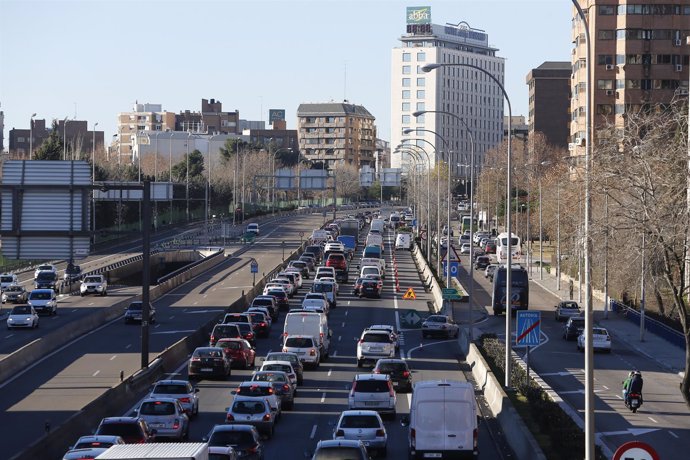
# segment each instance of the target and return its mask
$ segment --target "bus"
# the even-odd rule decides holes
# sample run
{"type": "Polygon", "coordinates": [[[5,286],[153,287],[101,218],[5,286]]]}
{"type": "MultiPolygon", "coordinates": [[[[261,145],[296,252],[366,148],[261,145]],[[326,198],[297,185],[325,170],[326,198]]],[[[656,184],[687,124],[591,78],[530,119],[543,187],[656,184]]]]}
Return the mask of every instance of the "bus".
{"type": "Polygon", "coordinates": [[[509,259],[507,254],[508,240],[508,233],[502,233],[498,235],[496,243],[496,255],[499,264],[504,263],[519,262],[522,255],[521,248],[521,239],[516,235],[511,232],[510,244],[511,248],[511,256],[509,259]]]}
{"type": "MultiPolygon", "coordinates": [[[[470,226],[471,216],[469,215],[464,215],[461,219],[461,234],[464,234],[465,232],[470,230],[470,226]]],[[[478,220],[476,217],[472,220],[473,232],[479,231],[478,230],[478,220]]]]}
{"type": "MultiPolygon", "coordinates": [[[[529,283],[527,270],[519,264],[511,264],[511,313],[520,310],[527,310],[529,303],[529,283]]],[[[499,265],[494,274],[492,290],[492,304],[494,315],[499,315],[505,312],[506,294],[506,265],[499,265]]]]}

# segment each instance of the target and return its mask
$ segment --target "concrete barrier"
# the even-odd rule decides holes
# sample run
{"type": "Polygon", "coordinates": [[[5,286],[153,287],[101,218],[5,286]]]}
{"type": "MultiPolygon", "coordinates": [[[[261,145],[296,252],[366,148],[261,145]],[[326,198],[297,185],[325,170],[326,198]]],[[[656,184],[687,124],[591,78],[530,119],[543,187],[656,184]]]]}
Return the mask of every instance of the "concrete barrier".
{"type": "Polygon", "coordinates": [[[493,415],[498,421],[505,437],[518,459],[533,460],[547,460],[537,442],[513,406],[504,390],[475,345],[470,343],[466,361],[471,366],[473,376],[493,415]]]}
{"type": "Polygon", "coordinates": [[[419,271],[421,279],[425,284],[431,281],[430,291],[434,299],[434,303],[435,313],[440,312],[443,307],[442,291],[440,286],[433,274],[424,257],[416,245],[412,251],[413,259],[419,271]]]}

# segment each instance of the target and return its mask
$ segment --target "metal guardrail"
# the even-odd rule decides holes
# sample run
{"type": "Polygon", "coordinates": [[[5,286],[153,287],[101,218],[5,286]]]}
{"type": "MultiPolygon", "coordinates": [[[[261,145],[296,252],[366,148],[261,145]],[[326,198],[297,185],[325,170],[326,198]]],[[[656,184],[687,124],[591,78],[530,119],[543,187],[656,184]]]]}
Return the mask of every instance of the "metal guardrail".
{"type": "MultiPolygon", "coordinates": [[[[685,340],[682,333],[652,318],[645,316],[645,329],[663,338],[673,344],[685,350],[685,340]]],[[[625,316],[625,318],[639,326],[640,324],[640,312],[622,303],[612,299],[610,303],[612,311],[616,312],[625,316]]]]}
{"type": "Polygon", "coordinates": [[[184,266],[179,269],[172,272],[157,279],[156,284],[160,284],[175,276],[180,274],[193,268],[200,264],[209,260],[215,257],[218,257],[224,255],[224,249],[221,249],[211,255],[198,260],[184,266]]]}

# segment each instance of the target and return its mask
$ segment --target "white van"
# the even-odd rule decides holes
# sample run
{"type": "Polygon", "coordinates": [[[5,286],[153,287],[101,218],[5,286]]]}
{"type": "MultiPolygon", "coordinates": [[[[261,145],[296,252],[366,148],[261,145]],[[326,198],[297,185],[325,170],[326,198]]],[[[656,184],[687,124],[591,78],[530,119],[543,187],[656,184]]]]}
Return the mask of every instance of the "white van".
{"type": "Polygon", "coordinates": [[[385,221],[382,219],[373,219],[371,223],[370,229],[374,231],[378,231],[381,235],[383,235],[385,228],[385,221]]]}
{"type": "Polygon", "coordinates": [[[383,238],[381,235],[374,233],[369,233],[366,239],[365,246],[379,246],[381,249],[383,253],[384,251],[383,238]]]}
{"type": "Polygon", "coordinates": [[[377,275],[382,277],[382,273],[378,265],[367,265],[361,267],[360,276],[361,279],[367,275],[377,275]]]}
{"type": "Polygon", "coordinates": [[[360,261],[360,266],[379,266],[382,278],[385,278],[386,264],[384,259],[378,258],[362,258],[360,261]]]}
{"type": "Polygon", "coordinates": [[[411,249],[411,244],[412,240],[411,238],[411,234],[407,233],[399,233],[396,237],[395,248],[396,250],[400,249],[409,250],[411,249]]]}
{"type": "Polygon", "coordinates": [[[478,455],[477,445],[478,431],[477,410],[473,387],[471,383],[449,380],[435,380],[431,381],[421,381],[415,384],[411,402],[409,419],[405,418],[400,422],[405,426],[409,424],[408,438],[410,458],[422,458],[433,457],[442,458],[453,457],[464,454],[468,456],[478,455]]]}
{"type": "Polygon", "coordinates": [[[325,314],[314,312],[291,312],[287,314],[284,325],[283,338],[283,342],[288,335],[312,336],[318,339],[321,359],[325,361],[329,356],[330,337],[332,334],[328,327],[328,322],[325,314]]]}

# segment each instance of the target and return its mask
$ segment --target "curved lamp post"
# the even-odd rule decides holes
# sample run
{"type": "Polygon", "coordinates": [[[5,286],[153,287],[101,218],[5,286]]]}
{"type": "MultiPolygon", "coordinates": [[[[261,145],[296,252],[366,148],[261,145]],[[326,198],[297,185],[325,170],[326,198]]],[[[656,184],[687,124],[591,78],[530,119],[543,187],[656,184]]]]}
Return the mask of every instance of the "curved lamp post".
{"type": "Polygon", "coordinates": [[[431,250],[430,239],[430,180],[431,168],[430,157],[428,153],[423,147],[417,146],[413,144],[406,144],[402,143],[395,149],[398,150],[402,148],[411,151],[410,147],[414,146],[420,150],[425,154],[427,161],[427,194],[426,192],[427,200],[427,257],[430,257],[430,248],[431,250]]]}
{"type": "Polygon", "coordinates": [[[505,329],[506,354],[505,355],[505,387],[510,387],[512,371],[511,342],[511,297],[512,279],[510,266],[512,261],[511,240],[510,206],[509,206],[511,195],[511,170],[512,148],[512,108],[508,95],[500,81],[487,70],[477,65],[462,63],[450,63],[446,64],[436,63],[432,63],[422,67],[423,72],[429,72],[440,67],[452,66],[455,67],[465,67],[474,69],[483,73],[493,80],[501,90],[507,102],[509,114],[508,123],[508,141],[507,164],[506,212],[507,254],[509,260],[506,267],[506,305],[505,312],[506,316],[505,329]]]}
{"type": "Polygon", "coordinates": [[[33,148],[33,130],[34,118],[36,117],[37,113],[33,113],[30,118],[30,137],[29,142],[30,146],[29,151],[29,160],[33,159],[32,158],[33,148]]]}
{"type": "Polygon", "coordinates": [[[276,164],[276,160],[277,154],[283,151],[287,151],[292,152],[292,148],[286,148],[284,147],[279,149],[272,153],[273,158],[272,159],[272,190],[273,188],[271,202],[272,215],[275,215],[275,196],[276,182],[275,175],[276,167],[275,169],[276,164]]]}

